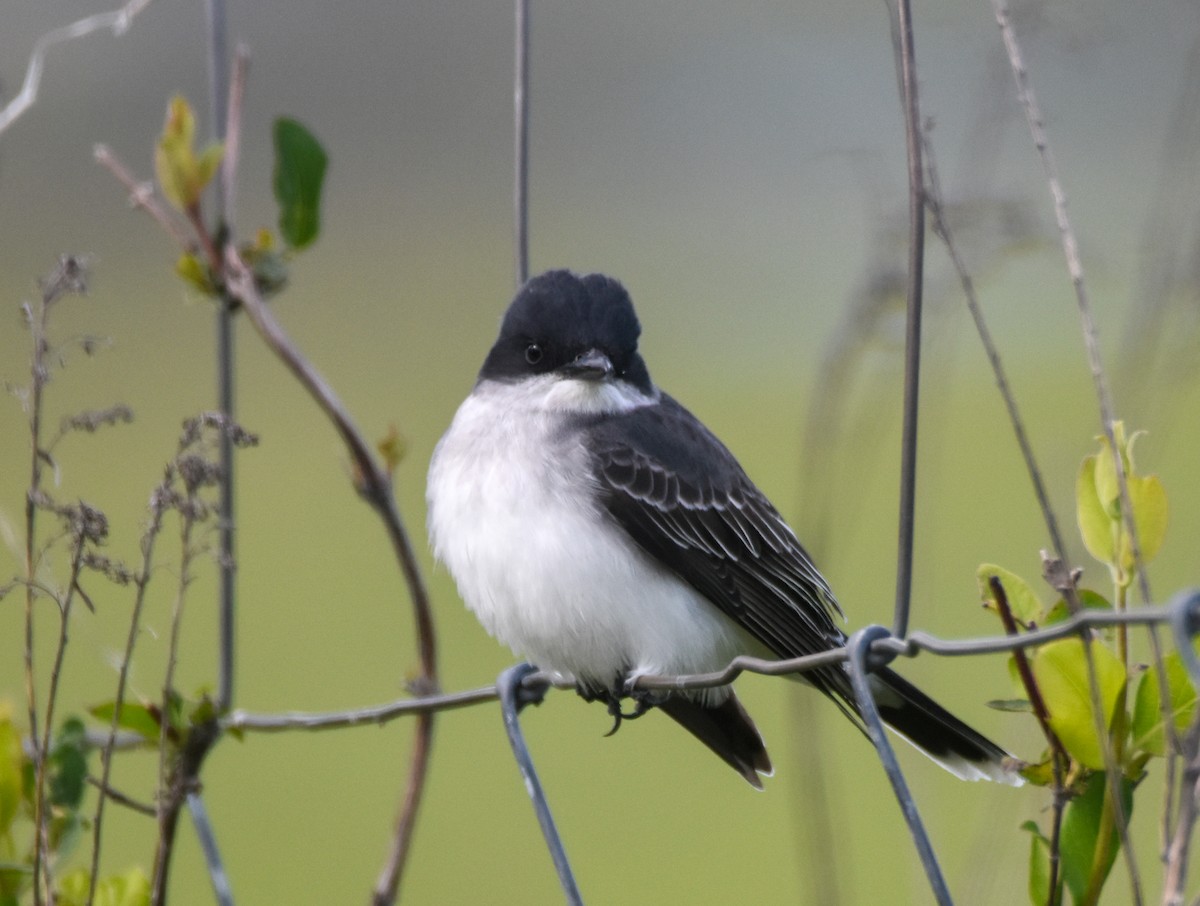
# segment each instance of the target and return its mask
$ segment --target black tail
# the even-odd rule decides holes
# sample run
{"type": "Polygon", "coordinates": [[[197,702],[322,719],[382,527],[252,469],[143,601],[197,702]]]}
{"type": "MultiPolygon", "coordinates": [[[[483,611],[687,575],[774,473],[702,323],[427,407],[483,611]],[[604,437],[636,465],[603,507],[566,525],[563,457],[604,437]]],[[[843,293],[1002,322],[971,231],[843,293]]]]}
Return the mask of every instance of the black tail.
{"type": "Polygon", "coordinates": [[[657,707],[676,721],[700,740],[760,791],[763,787],[759,774],[771,776],[773,767],[760,735],[753,721],[731,690],[728,699],[712,708],[701,702],[681,695],[672,695],[657,707]]]}
{"type": "Polygon", "coordinates": [[[985,779],[1016,786],[1022,785],[1023,780],[1013,767],[1013,758],[1001,748],[950,713],[913,685],[889,669],[882,669],[871,675],[871,685],[882,719],[898,733],[950,772],[965,780],[985,779]]]}

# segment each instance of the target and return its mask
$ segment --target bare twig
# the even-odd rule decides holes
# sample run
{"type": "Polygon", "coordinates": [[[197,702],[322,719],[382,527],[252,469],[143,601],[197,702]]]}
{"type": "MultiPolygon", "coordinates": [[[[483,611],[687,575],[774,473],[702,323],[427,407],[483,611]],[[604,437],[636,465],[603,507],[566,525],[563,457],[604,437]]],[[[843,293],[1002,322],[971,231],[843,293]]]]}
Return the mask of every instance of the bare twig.
{"type": "MultiPolygon", "coordinates": [[[[39,503],[43,498],[42,487],[43,469],[48,459],[43,446],[44,392],[51,366],[49,359],[51,348],[47,333],[49,313],[54,304],[63,296],[85,292],[86,269],[82,259],[62,255],[56,268],[42,281],[40,301],[36,309],[27,304],[25,310],[31,342],[29,409],[30,470],[25,505],[24,587],[25,591],[24,634],[24,678],[30,738],[37,741],[40,727],[36,697],[34,608],[41,585],[36,578],[41,555],[37,543],[37,516],[39,503]]],[[[44,862],[48,859],[45,828],[46,816],[44,797],[38,794],[34,802],[34,854],[32,868],[34,904],[39,906],[50,893],[48,885],[43,891],[44,862]]],[[[34,767],[40,789],[44,788],[45,761],[48,754],[47,747],[43,744],[34,751],[34,767]]],[[[73,580],[69,592],[76,587],[73,580]]]]}
{"type": "Polygon", "coordinates": [[[231,233],[234,220],[236,189],[236,178],[240,161],[241,131],[240,126],[249,69],[249,48],[244,44],[238,44],[234,55],[232,75],[230,80],[229,97],[226,114],[227,118],[224,134],[224,153],[222,157],[220,182],[222,193],[223,220],[231,233]]]}
{"type": "Polygon", "coordinates": [[[179,813],[195,781],[203,753],[195,764],[196,773],[174,751],[179,742],[176,736],[174,674],[177,662],[181,624],[187,590],[192,581],[191,566],[194,554],[192,535],[196,523],[193,491],[189,490],[186,504],[180,507],[180,554],[179,573],[174,602],[160,706],[158,809],[157,819],[159,828],[152,883],[152,905],[159,906],[166,903],[169,873],[173,852],[179,813]]]}
{"type": "MultiPolygon", "coordinates": [[[[69,623],[74,599],[83,566],[83,558],[89,538],[83,530],[73,530],[73,547],[70,560],[69,580],[65,594],[59,603],[60,631],[50,675],[50,681],[46,699],[43,733],[36,760],[36,782],[35,801],[39,814],[45,815],[45,786],[47,775],[47,761],[51,748],[51,738],[60,682],[69,633],[69,623]]],[[[45,889],[48,893],[54,889],[50,854],[49,821],[42,820],[36,824],[43,852],[42,867],[45,889]]]]}
{"type": "MultiPolygon", "coordinates": [[[[112,787],[100,779],[89,775],[86,779],[89,784],[98,790],[101,795],[97,798],[110,799],[114,802],[142,815],[152,818],[156,816],[156,810],[154,806],[140,802],[112,787]]],[[[97,869],[93,866],[92,873],[94,878],[97,869]]],[[[89,903],[95,897],[89,894],[89,903]]]]}
{"type": "Polygon", "coordinates": [[[117,10],[92,15],[52,30],[41,36],[35,44],[29,60],[21,90],[0,112],[0,134],[36,103],[47,50],[56,44],[80,38],[99,30],[111,30],[115,36],[121,36],[127,31],[134,17],[150,4],[151,0],[130,0],[117,10]]]}
{"type": "MultiPolygon", "coordinates": [[[[134,647],[141,630],[141,616],[145,601],[155,545],[161,529],[166,487],[165,483],[155,490],[150,502],[150,522],[141,539],[142,561],[136,579],[136,589],[126,642],[119,671],[112,717],[107,738],[101,750],[102,771],[100,785],[102,789],[109,789],[113,754],[119,730],[134,647]]],[[[88,903],[93,901],[98,880],[103,821],[107,796],[99,796],[94,821],[88,903]]]]}
{"type": "Polygon", "coordinates": [[[1185,764],[1181,780],[1180,804],[1174,831],[1167,852],[1167,863],[1162,906],[1180,906],[1184,901],[1190,844],[1197,817],[1197,809],[1200,802],[1200,711],[1198,711],[1185,738],[1185,764]]]}
{"type": "MultiPolygon", "coordinates": [[[[1151,597],[1131,502],[1123,459],[1116,442],[1114,411],[1102,363],[1097,330],[1085,282],[1083,268],[1073,227],[1067,212],[1067,197],[1058,173],[1056,161],[1045,130],[1043,116],[1034,94],[1018,41],[1009,16],[1006,0],[993,0],[995,15],[1009,59],[1017,90],[1052,198],[1066,264],[1074,290],[1082,324],[1084,341],[1100,411],[1102,426],[1114,463],[1120,495],[1122,515],[1129,538],[1144,604],[1149,603],[1151,597]]],[[[1135,903],[1141,903],[1141,886],[1136,857],[1130,844],[1126,817],[1121,801],[1115,758],[1101,715],[1098,709],[1096,715],[1105,761],[1108,799],[1115,817],[1135,903]]],[[[1099,705],[1099,696],[1090,649],[1084,640],[1093,705],[1099,705]]],[[[1118,628],[1118,646],[1125,660],[1127,655],[1122,628],[1118,628]]]]}
{"type": "Polygon", "coordinates": [[[932,220],[933,233],[942,241],[960,282],[968,309],[990,365],[1033,487],[1052,546],[1059,560],[1066,562],[1067,556],[1055,514],[1014,396],[1011,390],[999,351],[991,334],[975,291],[974,282],[960,255],[945,215],[944,202],[933,147],[929,135],[925,133],[924,147],[927,177],[926,200],[932,220]]]}
{"type": "MultiPolygon", "coordinates": [[[[356,489],[382,519],[408,587],[416,624],[421,674],[418,684],[421,692],[435,692],[437,688],[436,640],[429,599],[408,534],[396,506],[388,473],[377,464],[369,446],[335,392],[297,350],[259,294],[252,275],[233,247],[226,248],[227,283],[232,294],[241,300],[248,316],[262,339],[306,390],[333,424],[348,450],[353,463],[356,489]]],[[[392,902],[395,898],[414,826],[427,769],[432,735],[432,712],[419,716],[410,773],[391,853],[375,889],[375,902],[392,902]]]]}
{"type": "Polygon", "coordinates": [[[903,637],[908,630],[913,564],[920,364],[925,224],[925,199],[918,97],[911,8],[909,0],[901,0],[897,3],[901,78],[904,110],[909,192],[909,247],[904,388],[897,566],[893,629],[895,636],[903,637]]]}
{"type": "Polygon", "coordinates": [[[159,203],[152,182],[138,182],[106,145],[98,144],[93,149],[94,159],[114,176],[128,190],[130,206],[144,211],[152,217],[166,233],[170,235],[182,250],[190,251],[194,245],[194,240],[189,236],[181,223],[159,203]]]}

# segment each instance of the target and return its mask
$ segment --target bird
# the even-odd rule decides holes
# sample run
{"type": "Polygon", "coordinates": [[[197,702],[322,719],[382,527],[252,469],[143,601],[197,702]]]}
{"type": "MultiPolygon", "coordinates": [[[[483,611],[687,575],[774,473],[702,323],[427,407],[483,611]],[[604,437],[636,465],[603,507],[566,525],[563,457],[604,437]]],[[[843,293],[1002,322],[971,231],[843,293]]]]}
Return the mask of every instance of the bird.
{"type": "MultiPolygon", "coordinates": [[[[428,533],[435,558],[448,569],[465,603],[489,634],[540,669],[566,678],[586,700],[605,702],[615,724],[657,709],[675,720],[757,789],[774,770],[761,734],[731,685],[692,690],[642,691],[633,687],[638,676],[697,674],[723,669],[737,654],[786,659],[828,651],[846,644],[843,613],[829,585],[787,522],[717,437],[687,409],[655,385],[637,346],[641,329],[630,295],[616,278],[561,269],[534,276],[520,288],[502,318],[498,336],[430,460],[426,492],[428,533]]],[[[1021,784],[1012,756],[886,666],[868,676],[881,717],[894,731],[961,779],[1021,784]]],[[[866,733],[845,663],[830,663],[800,675],[866,733]]]]}

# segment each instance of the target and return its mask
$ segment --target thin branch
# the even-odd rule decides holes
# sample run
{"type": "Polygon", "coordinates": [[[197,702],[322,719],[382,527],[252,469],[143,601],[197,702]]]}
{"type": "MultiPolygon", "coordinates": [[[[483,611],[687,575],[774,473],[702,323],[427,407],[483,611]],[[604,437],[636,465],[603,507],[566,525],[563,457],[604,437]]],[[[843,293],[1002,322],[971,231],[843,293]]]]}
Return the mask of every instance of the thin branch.
{"type": "MultiPolygon", "coordinates": [[[[99,799],[108,799],[133,811],[151,818],[156,817],[157,812],[155,807],[138,801],[114,788],[104,781],[89,775],[86,779],[88,783],[100,792],[99,799]]],[[[92,874],[94,878],[97,868],[93,866],[92,874]]],[[[94,898],[90,893],[88,903],[94,898]]]]}
{"type": "MultiPolygon", "coordinates": [[[[34,610],[35,601],[37,509],[35,499],[41,488],[42,460],[40,455],[42,414],[46,369],[44,358],[47,342],[45,337],[46,306],[44,298],[38,314],[29,320],[33,346],[31,369],[32,399],[30,417],[31,460],[29,485],[25,506],[25,565],[24,659],[24,678],[30,737],[37,740],[39,725],[36,692],[34,653],[35,649],[34,610]]],[[[34,810],[35,844],[32,870],[34,901],[35,906],[42,906],[41,862],[44,857],[42,826],[44,820],[41,799],[35,799],[34,810]]],[[[35,772],[43,774],[46,754],[39,746],[34,755],[35,772]]]]}
{"type": "Polygon", "coordinates": [[[1186,761],[1181,781],[1180,804],[1174,832],[1168,848],[1163,900],[1163,906],[1180,906],[1184,901],[1191,838],[1197,819],[1197,810],[1200,803],[1200,711],[1198,711],[1185,738],[1186,761]]]}
{"type": "Polygon", "coordinates": [[[1052,546],[1059,560],[1066,562],[1067,556],[1055,514],[1014,396],[1010,387],[1000,354],[988,326],[976,293],[973,280],[961,257],[945,216],[944,202],[931,140],[926,132],[924,144],[927,178],[926,202],[932,219],[932,231],[942,242],[960,281],[966,303],[993,373],[994,378],[1003,401],[1040,509],[1052,546]]]}
{"type": "Polygon", "coordinates": [[[126,189],[129,194],[129,203],[133,208],[142,210],[151,216],[182,250],[189,251],[195,244],[177,218],[168,212],[159,202],[152,182],[138,182],[116,157],[108,146],[98,143],[93,150],[94,159],[114,176],[126,189]]]}
{"type": "Polygon", "coordinates": [[[244,44],[238,44],[234,55],[232,76],[230,80],[229,97],[226,114],[227,118],[224,134],[224,153],[222,157],[220,182],[222,193],[223,220],[231,232],[234,221],[236,190],[236,178],[240,161],[241,131],[240,126],[249,69],[249,48],[244,44]]]}
{"type": "MultiPolygon", "coordinates": [[[[393,496],[390,475],[377,464],[369,446],[335,392],[297,350],[259,294],[252,275],[232,245],[226,249],[226,282],[232,294],[241,300],[247,314],[261,338],[302,385],[334,425],[353,461],[356,489],[382,519],[408,587],[415,618],[421,673],[418,683],[420,693],[437,691],[436,639],[430,603],[413,548],[393,496]]],[[[389,903],[395,900],[415,825],[425,781],[432,745],[433,713],[421,714],[417,725],[408,783],[396,824],[392,848],[372,895],[374,903],[389,903]]]]}
{"type": "Polygon", "coordinates": [[[901,78],[904,111],[909,192],[909,246],[903,420],[901,445],[898,547],[893,633],[900,638],[907,633],[911,598],[916,490],[917,445],[925,226],[925,203],[919,109],[911,8],[909,0],[898,0],[898,22],[901,78]]]}
{"type": "Polygon", "coordinates": [[[80,38],[99,30],[111,30],[118,38],[127,31],[134,17],[150,4],[151,0],[131,0],[117,10],[92,15],[47,32],[38,39],[30,56],[21,90],[0,112],[0,134],[36,102],[43,72],[46,52],[56,44],[80,38]]]}
{"type": "MultiPolygon", "coordinates": [[[[161,906],[166,903],[170,866],[172,861],[179,812],[196,779],[196,774],[184,759],[175,755],[175,707],[174,674],[178,658],[179,638],[187,590],[192,581],[191,566],[194,553],[191,539],[195,521],[194,495],[189,491],[187,505],[181,507],[180,554],[179,574],[174,601],[160,707],[158,806],[158,836],[152,881],[151,904],[161,906]]],[[[189,731],[185,740],[185,746],[192,735],[189,731]]]]}
{"type": "MultiPolygon", "coordinates": [[[[103,791],[110,791],[112,756],[117,744],[129,673],[134,647],[141,630],[141,615],[145,601],[155,546],[162,524],[164,490],[160,485],[151,496],[150,509],[150,522],[141,539],[142,562],[134,583],[136,589],[126,642],[119,671],[112,716],[107,737],[101,747],[101,760],[102,768],[99,786],[103,791]]],[[[97,889],[104,814],[108,795],[102,795],[98,798],[92,830],[91,868],[87,904],[92,904],[97,889]]]]}
{"type": "MultiPolygon", "coordinates": [[[[1052,198],[1066,264],[1074,290],[1083,330],[1084,341],[1100,411],[1102,426],[1115,466],[1123,518],[1129,537],[1144,604],[1151,600],[1149,582],[1144,566],[1123,459],[1116,442],[1114,411],[1102,363],[1097,330],[1087,289],[1077,241],[1067,210],[1067,199],[1044,125],[1044,119],[1032,87],[1005,0],[993,0],[995,15],[1008,56],[1018,93],[1052,198]]],[[[1127,822],[1120,796],[1119,779],[1114,770],[1116,760],[1101,718],[1102,711],[1096,711],[1106,768],[1107,795],[1115,815],[1125,862],[1130,876],[1131,892],[1135,903],[1141,903],[1141,883],[1136,858],[1130,844],[1127,822]]],[[[1098,705],[1099,697],[1090,650],[1085,644],[1093,705],[1098,705]]],[[[1118,628],[1119,646],[1124,654],[1122,630],[1118,628]]]]}
{"type": "MultiPolygon", "coordinates": [[[[82,528],[73,529],[74,539],[67,591],[60,605],[60,630],[54,658],[46,700],[42,742],[39,748],[36,762],[36,790],[35,794],[36,812],[41,815],[46,815],[45,792],[47,759],[51,749],[51,738],[61,676],[69,634],[69,623],[73,602],[82,570],[85,547],[89,540],[82,528]]],[[[54,889],[49,854],[51,850],[49,839],[49,822],[43,820],[36,825],[43,851],[42,870],[47,893],[54,889]]]]}
{"type": "MultiPolygon", "coordinates": [[[[62,255],[56,268],[42,282],[39,304],[36,310],[26,304],[25,311],[31,340],[29,425],[30,453],[29,485],[26,491],[25,512],[24,586],[25,590],[24,633],[24,678],[30,738],[37,741],[39,724],[36,695],[34,608],[39,587],[37,576],[41,554],[37,545],[37,516],[39,503],[43,498],[42,486],[43,468],[47,458],[42,445],[42,422],[44,414],[44,390],[49,377],[50,363],[46,360],[51,349],[47,335],[49,312],[54,304],[65,295],[85,292],[86,269],[82,259],[62,255]]],[[[34,829],[35,839],[32,869],[34,905],[41,906],[44,895],[52,895],[48,887],[43,892],[42,879],[48,868],[49,853],[46,844],[46,819],[44,797],[39,794],[34,799],[34,829]]],[[[42,745],[34,753],[34,768],[40,790],[43,786],[48,746],[42,745]]],[[[74,576],[68,594],[73,593],[75,586],[74,576]]],[[[47,740],[50,729],[46,727],[47,740]]]]}

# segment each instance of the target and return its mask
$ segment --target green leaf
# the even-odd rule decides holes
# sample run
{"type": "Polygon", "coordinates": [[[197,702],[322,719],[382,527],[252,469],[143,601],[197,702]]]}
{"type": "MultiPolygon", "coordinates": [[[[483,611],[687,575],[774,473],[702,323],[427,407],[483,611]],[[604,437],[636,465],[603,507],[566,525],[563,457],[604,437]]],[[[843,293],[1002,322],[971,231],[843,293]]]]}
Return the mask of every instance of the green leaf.
{"type": "Polygon", "coordinates": [[[1055,781],[1055,775],[1051,753],[1048,748],[1044,760],[1033,764],[1026,764],[1020,768],[1019,773],[1028,782],[1037,786],[1047,787],[1055,781]]]}
{"type": "Polygon", "coordinates": [[[216,296],[217,288],[207,264],[197,254],[190,252],[184,252],[177,260],[175,266],[176,273],[187,283],[207,296],[216,296]]]}
{"type": "Polygon", "coordinates": [[[1050,901],[1049,890],[1050,876],[1049,843],[1033,820],[1022,823],[1021,829],[1028,831],[1031,835],[1029,870],[1029,896],[1032,906],[1044,906],[1050,901]]]}
{"type": "MultiPolygon", "coordinates": [[[[98,881],[94,906],[147,906],[150,902],[150,884],[144,872],[136,867],[122,875],[113,875],[98,881]]],[[[62,876],[58,882],[58,906],[82,906],[86,904],[90,877],[84,868],[79,868],[62,876]]]]}
{"type": "Polygon", "coordinates": [[[293,249],[302,249],[315,240],[319,232],[320,196],[328,158],[320,144],[302,124],[289,118],[278,118],[274,125],[275,162],[274,179],[275,196],[280,206],[279,223],[280,231],[286,243],[293,249]]]}
{"type": "MultiPolygon", "coordinates": [[[[1085,609],[1112,610],[1112,605],[1104,596],[1090,589],[1082,588],[1077,589],[1077,595],[1080,605],[1085,609]]],[[[1048,626],[1066,619],[1071,615],[1065,599],[1060,598],[1049,611],[1044,625],[1048,626]]]]}
{"type": "Polygon", "coordinates": [[[22,798],[23,780],[23,754],[20,734],[10,717],[7,706],[0,706],[0,839],[6,837],[18,812],[22,798]]]}
{"type": "Polygon", "coordinates": [[[71,717],[64,722],[52,747],[48,758],[50,787],[49,794],[51,803],[72,810],[79,808],[86,785],[88,745],[84,725],[78,718],[71,717]]]}
{"type": "Polygon", "coordinates": [[[177,95],[170,101],[163,129],[155,148],[154,162],[156,174],[163,196],[179,210],[186,211],[197,204],[204,189],[212,178],[223,155],[223,146],[211,143],[197,159],[193,146],[195,134],[195,119],[189,104],[183,97],[177,95]]]}
{"type": "MultiPolygon", "coordinates": [[[[152,710],[150,706],[138,703],[123,702],[118,727],[133,732],[152,742],[158,742],[161,730],[156,709],[152,710]]],[[[89,713],[96,718],[111,725],[115,706],[115,702],[106,702],[89,708],[89,713]]]]}
{"type": "MultiPolygon", "coordinates": [[[[1070,755],[1085,766],[1097,770],[1103,769],[1103,751],[1097,735],[1083,642],[1078,639],[1065,639],[1041,646],[1033,660],[1032,668],[1049,713],[1049,723],[1070,755]]],[[[1091,643],[1103,712],[1103,727],[1109,727],[1117,700],[1126,682],[1125,667],[1112,651],[1102,644],[1091,643]]]]}
{"type": "Polygon", "coordinates": [[[977,576],[981,597],[990,610],[996,609],[989,581],[993,576],[999,579],[1014,618],[1023,625],[1040,624],[1043,619],[1044,609],[1042,603],[1027,582],[1015,573],[993,564],[985,563],[978,567],[977,576]]]}
{"type": "Polygon", "coordinates": [[[1094,455],[1084,459],[1076,480],[1077,520],[1083,542],[1090,555],[1102,563],[1113,564],[1116,560],[1113,520],[1108,515],[1097,491],[1096,474],[1098,457],[1094,455]]]}
{"type": "Polygon", "coordinates": [[[60,906],[83,906],[87,900],[90,883],[90,873],[81,866],[59,876],[56,880],[56,903],[60,906]]]}
{"type": "MultiPolygon", "coordinates": [[[[1149,563],[1158,553],[1165,538],[1168,519],[1168,504],[1165,490],[1157,476],[1139,476],[1130,474],[1128,478],[1128,486],[1143,563],[1149,563]]],[[[1130,574],[1134,568],[1132,539],[1122,530],[1121,567],[1130,574]]]]}
{"type": "Polygon", "coordinates": [[[215,175],[224,155],[224,145],[217,143],[211,143],[204,149],[196,160],[196,177],[201,187],[206,187],[215,175]]]}
{"type": "MultiPolygon", "coordinates": [[[[1069,802],[1064,814],[1060,838],[1061,865],[1064,878],[1075,902],[1079,903],[1087,889],[1095,859],[1106,784],[1106,775],[1100,771],[1088,777],[1083,793],[1069,802]]],[[[1131,817],[1133,784],[1122,777],[1120,783],[1120,789],[1124,815],[1127,820],[1131,817]]],[[[1118,851],[1119,831],[1114,822],[1107,863],[1103,868],[1104,878],[1108,875],[1118,851]]]]}
{"type": "MultiPolygon", "coordinates": [[[[1151,666],[1140,679],[1136,695],[1131,729],[1134,749],[1161,757],[1165,755],[1166,747],[1158,671],[1151,666]]],[[[1172,652],[1164,657],[1163,664],[1167,679],[1170,710],[1177,732],[1182,734],[1190,723],[1197,708],[1197,693],[1191,682],[1186,669],[1178,653],[1172,652]]]]}

